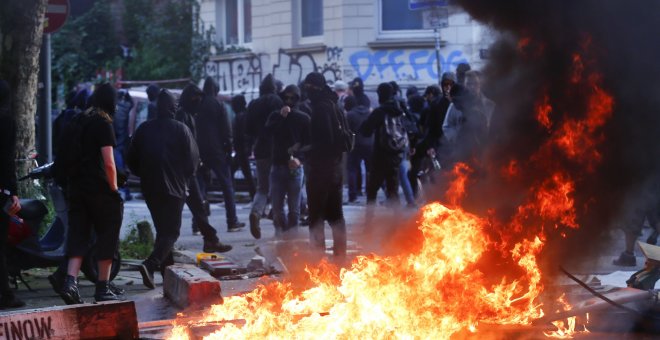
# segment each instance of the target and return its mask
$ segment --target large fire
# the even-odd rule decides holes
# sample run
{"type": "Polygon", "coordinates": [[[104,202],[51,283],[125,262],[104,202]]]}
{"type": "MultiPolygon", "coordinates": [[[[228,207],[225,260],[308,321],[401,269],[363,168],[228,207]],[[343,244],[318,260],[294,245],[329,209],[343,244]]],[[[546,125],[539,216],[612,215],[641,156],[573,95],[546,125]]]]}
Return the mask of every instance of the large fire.
{"type": "MultiPolygon", "coordinates": [[[[227,323],[205,338],[211,339],[294,338],[302,339],[323,338],[400,338],[447,339],[459,332],[477,333],[485,325],[527,325],[544,315],[540,294],[544,291],[543,278],[538,262],[549,233],[559,232],[563,237],[569,237],[570,230],[578,227],[573,197],[579,177],[588,174],[600,160],[598,146],[603,137],[600,129],[611,115],[613,100],[599,85],[600,78],[596,75],[588,75],[581,58],[577,56],[570,82],[588,86],[587,111],[582,119],[567,119],[560,122],[550,121],[554,114],[549,96],[542,94],[537,109],[538,124],[549,134],[548,142],[529,160],[510,160],[508,167],[496,172],[505,180],[515,177],[537,163],[549,162],[547,157],[558,153],[583,168],[578,174],[560,169],[553,169],[532,187],[508,221],[500,221],[491,216],[484,218],[466,211],[460,207],[472,169],[466,164],[458,164],[453,172],[457,179],[449,187],[449,206],[433,202],[423,208],[417,226],[423,235],[421,247],[409,253],[390,256],[369,255],[357,257],[350,266],[339,271],[329,263],[307,268],[309,288],[299,289],[289,282],[274,282],[260,286],[250,293],[226,298],[222,305],[214,305],[198,323],[232,320],[244,320],[240,324],[227,323]],[[508,268],[492,269],[503,264],[508,268]]],[[[188,339],[187,325],[176,325],[170,339],[188,339]]],[[[548,336],[570,336],[571,332],[547,333],[548,336]]]]}

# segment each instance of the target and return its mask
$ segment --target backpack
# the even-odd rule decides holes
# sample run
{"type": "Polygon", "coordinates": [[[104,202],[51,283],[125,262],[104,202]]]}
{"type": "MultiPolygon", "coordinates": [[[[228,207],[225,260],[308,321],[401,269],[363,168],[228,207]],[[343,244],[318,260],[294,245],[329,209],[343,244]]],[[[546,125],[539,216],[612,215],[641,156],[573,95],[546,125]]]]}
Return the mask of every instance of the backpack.
{"type": "Polygon", "coordinates": [[[83,134],[87,126],[93,119],[95,115],[91,109],[86,111],[77,113],[72,117],[68,124],[63,127],[55,155],[55,160],[53,166],[53,176],[55,183],[63,188],[67,186],[69,179],[80,175],[81,168],[86,160],[83,157],[83,134]]]}
{"type": "Polygon", "coordinates": [[[396,116],[392,116],[386,113],[383,124],[380,128],[379,138],[378,143],[382,150],[391,153],[403,153],[408,146],[408,136],[403,121],[403,115],[396,116]]]}
{"type": "Polygon", "coordinates": [[[335,142],[338,150],[342,152],[348,152],[352,151],[355,145],[355,134],[350,128],[347,121],[345,113],[341,111],[336,103],[332,103],[333,107],[334,114],[335,120],[334,132],[335,142]]]}

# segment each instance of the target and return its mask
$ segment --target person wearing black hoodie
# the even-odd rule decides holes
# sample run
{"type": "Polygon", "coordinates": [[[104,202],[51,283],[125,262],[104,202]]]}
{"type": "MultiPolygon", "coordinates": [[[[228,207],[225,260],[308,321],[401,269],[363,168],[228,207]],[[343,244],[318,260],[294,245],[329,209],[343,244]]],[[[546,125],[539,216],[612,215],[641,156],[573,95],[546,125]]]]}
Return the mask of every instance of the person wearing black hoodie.
{"type": "Polygon", "coordinates": [[[157,99],[160,89],[157,85],[153,84],[151,84],[147,87],[146,91],[149,103],[148,104],[148,109],[147,120],[151,120],[156,118],[157,114],[156,103],[157,99]]]}
{"type": "Polygon", "coordinates": [[[300,213],[301,190],[303,183],[303,174],[302,161],[304,160],[303,153],[310,143],[310,117],[305,113],[299,110],[297,105],[300,98],[300,89],[295,85],[288,85],[281,94],[285,104],[279,111],[272,112],[267,121],[265,128],[272,137],[271,161],[272,161],[271,171],[269,176],[275,234],[278,237],[296,236],[300,213]],[[285,197],[287,198],[288,216],[284,214],[284,205],[285,197]]]}
{"type": "Polygon", "coordinates": [[[259,97],[251,102],[247,108],[246,125],[246,134],[255,140],[254,150],[254,156],[256,161],[257,179],[257,191],[254,197],[249,218],[251,234],[258,240],[261,236],[261,230],[259,225],[260,219],[264,212],[267,204],[269,192],[269,177],[271,166],[271,137],[267,130],[263,129],[270,114],[275,111],[279,111],[284,105],[281,99],[276,93],[276,87],[275,82],[271,74],[268,74],[262,81],[259,88],[259,97]]]}
{"type": "Polygon", "coordinates": [[[310,150],[307,154],[307,163],[309,167],[307,185],[307,193],[309,210],[310,230],[310,241],[312,248],[322,255],[325,251],[324,221],[328,221],[332,229],[333,243],[333,254],[340,262],[346,257],[346,228],[342,204],[342,184],[343,180],[341,143],[337,137],[337,112],[341,112],[336,106],[338,97],[327,85],[324,76],[316,71],[307,75],[304,82],[305,91],[311,102],[311,145],[310,150]]]}
{"type": "Polygon", "coordinates": [[[364,92],[364,85],[363,81],[360,77],[356,77],[350,83],[350,93],[355,97],[357,101],[357,105],[361,105],[367,107],[371,111],[371,103],[369,98],[364,92]]]}
{"type": "Polygon", "coordinates": [[[155,119],[145,122],[138,127],[132,140],[127,157],[129,167],[133,173],[140,177],[141,188],[148,208],[152,217],[156,231],[156,237],[153,250],[148,258],[144,260],[139,268],[145,286],[151,289],[155,288],[153,276],[155,270],[160,269],[162,273],[167,265],[173,264],[172,249],[179,236],[181,224],[183,207],[186,197],[187,187],[199,163],[199,156],[198,149],[191,131],[186,125],[174,119],[176,107],[175,100],[167,90],[160,90],[157,101],[157,115],[155,119]]]}
{"type": "MultiPolygon", "coordinates": [[[[203,236],[204,241],[203,248],[203,252],[226,252],[232,249],[232,246],[221,243],[218,238],[216,229],[210,225],[208,217],[204,208],[203,200],[196,175],[194,173],[188,182],[188,195],[186,198],[186,202],[193,216],[193,225],[197,227],[203,236]]],[[[179,100],[179,108],[175,115],[175,119],[185,124],[190,130],[193,136],[196,136],[195,116],[198,112],[199,106],[204,95],[202,91],[195,85],[189,83],[183,90],[179,100]]]]}
{"type": "Polygon", "coordinates": [[[249,159],[252,152],[252,139],[245,134],[246,127],[247,103],[244,95],[237,95],[232,98],[230,104],[234,113],[233,134],[234,136],[233,143],[235,154],[232,165],[232,175],[239,169],[240,169],[247,184],[251,199],[254,199],[256,192],[256,188],[250,166],[249,159]]]}
{"type": "MultiPolygon", "coordinates": [[[[347,165],[348,183],[348,198],[349,202],[356,202],[358,194],[362,192],[362,179],[361,172],[362,162],[364,162],[366,173],[364,177],[366,179],[371,168],[371,158],[373,147],[373,136],[368,137],[357,133],[355,140],[355,145],[353,150],[348,153],[347,165]]],[[[358,131],[363,122],[366,121],[369,115],[369,108],[363,105],[357,105],[357,99],[353,96],[347,96],[344,102],[344,107],[347,112],[347,121],[351,131],[358,131]]]]}
{"type": "MultiPolygon", "coordinates": [[[[394,117],[403,116],[403,112],[394,97],[394,92],[392,86],[388,83],[381,83],[377,89],[378,97],[380,106],[374,110],[360,128],[359,133],[365,136],[370,136],[375,135],[374,139],[375,141],[372,156],[372,164],[367,183],[367,221],[373,216],[373,204],[375,203],[378,191],[384,181],[386,185],[386,195],[388,203],[393,204],[398,203],[398,178],[399,166],[403,159],[403,151],[399,152],[395,152],[388,150],[380,141],[384,140],[383,132],[385,133],[383,128],[387,116],[394,117]]],[[[366,228],[370,228],[369,223],[366,228]]]]}
{"type": "Polygon", "coordinates": [[[218,101],[217,96],[219,89],[213,78],[207,77],[203,86],[204,95],[196,119],[197,133],[197,140],[202,161],[216,175],[222,190],[226,214],[227,231],[231,232],[238,231],[246,225],[238,221],[236,210],[231,171],[232,131],[229,117],[223,105],[218,101]]]}
{"type": "Polygon", "coordinates": [[[0,243],[0,309],[21,307],[26,304],[16,297],[9,285],[8,272],[6,262],[6,251],[10,218],[19,212],[21,207],[17,194],[17,184],[15,167],[16,123],[10,107],[11,99],[10,101],[11,93],[9,85],[5,80],[0,80],[0,209],[0,243]]]}

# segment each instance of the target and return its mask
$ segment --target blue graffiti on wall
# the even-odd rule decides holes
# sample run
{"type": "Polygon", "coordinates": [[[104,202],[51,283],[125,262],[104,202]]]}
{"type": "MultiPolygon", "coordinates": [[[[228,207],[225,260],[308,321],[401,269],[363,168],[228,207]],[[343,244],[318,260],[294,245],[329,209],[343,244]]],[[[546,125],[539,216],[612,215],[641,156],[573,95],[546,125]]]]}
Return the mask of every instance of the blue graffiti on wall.
{"type": "MultiPolygon", "coordinates": [[[[349,61],[358,76],[366,81],[373,77],[378,77],[382,80],[420,80],[429,79],[436,80],[439,78],[437,73],[436,64],[437,58],[434,50],[365,50],[355,52],[349,57],[349,61]],[[396,79],[389,79],[393,76],[396,79]]],[[[468,62],[461,50],[455,50],[446,55],[440,54],[441,72],[455,70],[456,66],[461,63],[468,62]]]]}

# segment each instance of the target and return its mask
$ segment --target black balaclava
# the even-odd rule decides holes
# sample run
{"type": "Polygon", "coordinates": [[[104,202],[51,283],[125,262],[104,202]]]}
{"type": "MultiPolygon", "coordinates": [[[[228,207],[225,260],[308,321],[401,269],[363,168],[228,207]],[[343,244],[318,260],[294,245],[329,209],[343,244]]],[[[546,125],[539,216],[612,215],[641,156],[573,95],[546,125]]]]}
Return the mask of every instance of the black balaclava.
{"type": "Polygon", "coordinates": [[[377,91],[379,102],[380,104],[384,103],[390,100],[394,97],[394,89],[393,89],[391,84],[389,83],[382,83],[378,85],[377,91]]]}
{"type": "Polygon", "coordinates": [[[146,91],[148,98],[149,101],[151,102],[156,100],[159,93],[160,89],[157,85],[153,84],[151,84],[147,87],[146,91]]]}
{"type": "Polygon", "coordinates": [[[200,88],[193,84],[188,84],[183,90],[179,99],[179,104],[182,109],[187,112],[191,114],[197,113],[204,94],[200,88]]]}
{"type": "Polygon", "coordinates": [[[325,78],[321,73],[317,72],[310,72],[306,77],[304,81],[306,92],[310,99],[314,101],[314,100],[319,99],[323,92],[323,91],[327,86],[325,78]]]}
{"type": "Polygon", "coordinates": [[[175,99],[168,90],[162,89],[158,95],[156,105],[157,111],[157,115],[160,119],[160,117],[173,118],[175,113],[176,107],[175,99]]]}
{"type": "Polygon", "coordinates": [[[290,107],[296,107],[300,100],[301,95],[300,94],[300,90],[298,86],[291,84],[293,85],[289,85],[282,91],[281,96],[282,99],[285,104],[286,105],[290,107]]]}

